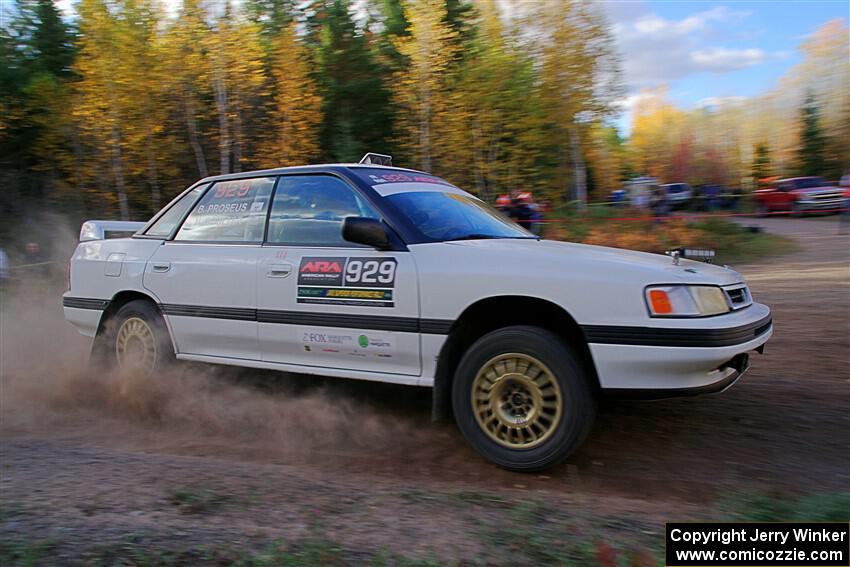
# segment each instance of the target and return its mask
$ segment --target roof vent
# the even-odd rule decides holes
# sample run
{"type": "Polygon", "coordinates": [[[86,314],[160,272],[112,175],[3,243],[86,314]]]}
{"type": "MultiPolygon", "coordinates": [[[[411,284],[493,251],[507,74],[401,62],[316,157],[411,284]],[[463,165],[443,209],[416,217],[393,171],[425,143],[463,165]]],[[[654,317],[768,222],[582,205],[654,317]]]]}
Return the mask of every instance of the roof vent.
{"type": "Polygon", "coordinates": [[[362,164],[366,164],[388,166],[392,166],[392,156],[387,155],[383,154],[373,153],[367,153],[362,158],[359,163],[362,164]]]}

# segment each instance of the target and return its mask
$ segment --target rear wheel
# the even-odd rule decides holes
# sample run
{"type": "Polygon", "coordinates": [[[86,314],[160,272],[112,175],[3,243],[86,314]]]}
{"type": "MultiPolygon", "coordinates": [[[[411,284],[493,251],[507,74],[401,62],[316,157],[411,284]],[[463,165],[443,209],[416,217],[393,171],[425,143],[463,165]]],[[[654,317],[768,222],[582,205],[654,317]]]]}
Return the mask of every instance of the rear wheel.
{"type": "Polygon", "coordinates": [[[168,331],[162,316],[153,304],[144,300],[134,300],[122,306],[106,324],[103,331],[96,339],[92,357],[98,362],[113,366],[120,370],[144,376],[149,376],[161,370],[175,359],[174,352],[168,331]]]}
{"type": "Polygon", "coordinates": [[[541,328],[526,326],[514,326],[491,332],[472,345],[459,364],[453,385],[453,409],[459,427],[470,444],[489,460],[507,469],[518,471],[538,471],[561,462],[579,446],[589,432],[595,413],[595,401],[583,367],[569,347],[556,335],[541,328]]]}
{"type": "Polygon", "coordinates": [[[768,216],[769,212],[768,206],[764,203],[757,203],[756,206],[756,216],[759,217],[764,217],[768,216]]]}

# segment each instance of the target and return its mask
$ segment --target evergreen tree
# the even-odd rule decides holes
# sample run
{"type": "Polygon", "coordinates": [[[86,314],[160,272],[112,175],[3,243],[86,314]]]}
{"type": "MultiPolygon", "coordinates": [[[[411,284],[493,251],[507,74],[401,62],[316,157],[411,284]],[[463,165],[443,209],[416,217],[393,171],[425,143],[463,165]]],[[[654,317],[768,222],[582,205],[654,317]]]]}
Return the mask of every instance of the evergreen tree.
{"type": "Polygon", "coordinates": [[[63,20],[53,0],[38,0],[34,9],[35,23],[31,43],[36,58],[35,63],[37,68],[58,77],[66,77],[70,72],[75,52],[72,41],[73,35],[70,28],[63,20]]]}
{"type": "Polygon", "coordinates": [[[769,153],[769,145],[765,142],[759,142],[754,149],[754,157],[752,167],[752,175],[753,181],[756,185],[760,184],[760,180],[769,177],[771,174],[771,161],[769,153]]]}
{"type": "Polygon", "coordinates": [[[322,100],[323,118],[320,137],[323,160],[335,162],[357,161],[367,151],[387,152],[386,141],[390,137],[391,117],[388,93],[384,87],[380,73],[376,73],[376,63],[363,34],[357,27],[352,16],[350,0],[329,0],[322,12],[322,20],[318,26],[318,44],[315,48],[317,61],[315,77],[322,100]]]}
{"type": "Polygon", "coordinates": [[[825,153],[826,141],[820,127],[820,109],[813,94],[809,93],[801,110],[801,138],[798,153],[798,170],[801,175],[812,176],[819,176],[824,175],[826,166],[825,153]]]}

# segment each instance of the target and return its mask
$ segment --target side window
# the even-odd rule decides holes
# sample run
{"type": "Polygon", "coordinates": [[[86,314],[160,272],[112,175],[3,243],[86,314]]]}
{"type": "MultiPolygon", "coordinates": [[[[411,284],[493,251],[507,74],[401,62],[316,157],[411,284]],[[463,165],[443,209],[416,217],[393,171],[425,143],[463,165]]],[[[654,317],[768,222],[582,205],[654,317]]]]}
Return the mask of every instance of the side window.
{"type": "Polygon", "coordinates": [[[210,184],[205,184],[197,187],[185,195],[162,215],[145,233],[145,235],[165,238],[169,236],[188,210],[193,205],[200,195],[210,184]]]}
{"type": "Polygon", "coordinates": [[[268,205],[275,179],[274,177],[261,178],[216,182],[200,201],[186,220],[175,237],[175,241],[232,242],[262,242],[268,205]]]}
{"type": "Polygon", "coordinates": [[[361,246],[342,240],[341,227],[343,219],[349,216],[360,216],[380,219],[380,215],[350,186],[338,178],[328,175],[281,176],[274,200],[271,212],[267,242],[274,244],[313,246],[337,246],[356,247],[361,246]]]}

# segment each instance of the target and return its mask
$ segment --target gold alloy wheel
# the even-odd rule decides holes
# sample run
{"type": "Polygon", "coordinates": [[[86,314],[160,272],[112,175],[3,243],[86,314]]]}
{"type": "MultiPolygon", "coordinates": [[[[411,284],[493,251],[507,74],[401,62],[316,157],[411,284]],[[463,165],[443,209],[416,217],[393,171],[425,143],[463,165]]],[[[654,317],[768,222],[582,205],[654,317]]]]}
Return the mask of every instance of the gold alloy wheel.
{"type": "Polygon", "coordinates": [[[561,419],[563,404],[560,386],[549,368],[535,357],[519,353],[506,353],[492,358],[481,367],[472,384],[472,406],[477,421],[482,430],[495,442],[512,449],[528,449],[538,446],[554,434],[561,419]]]}
{"type": "Polygon", "coordinates": [[[117,332],[115,345],[116,357],[120,369],[147,374],[153,373],[157,358],[157,347],[155,334],[147,322],[138,317],[130,317],[124,321],[117,332]]]}

